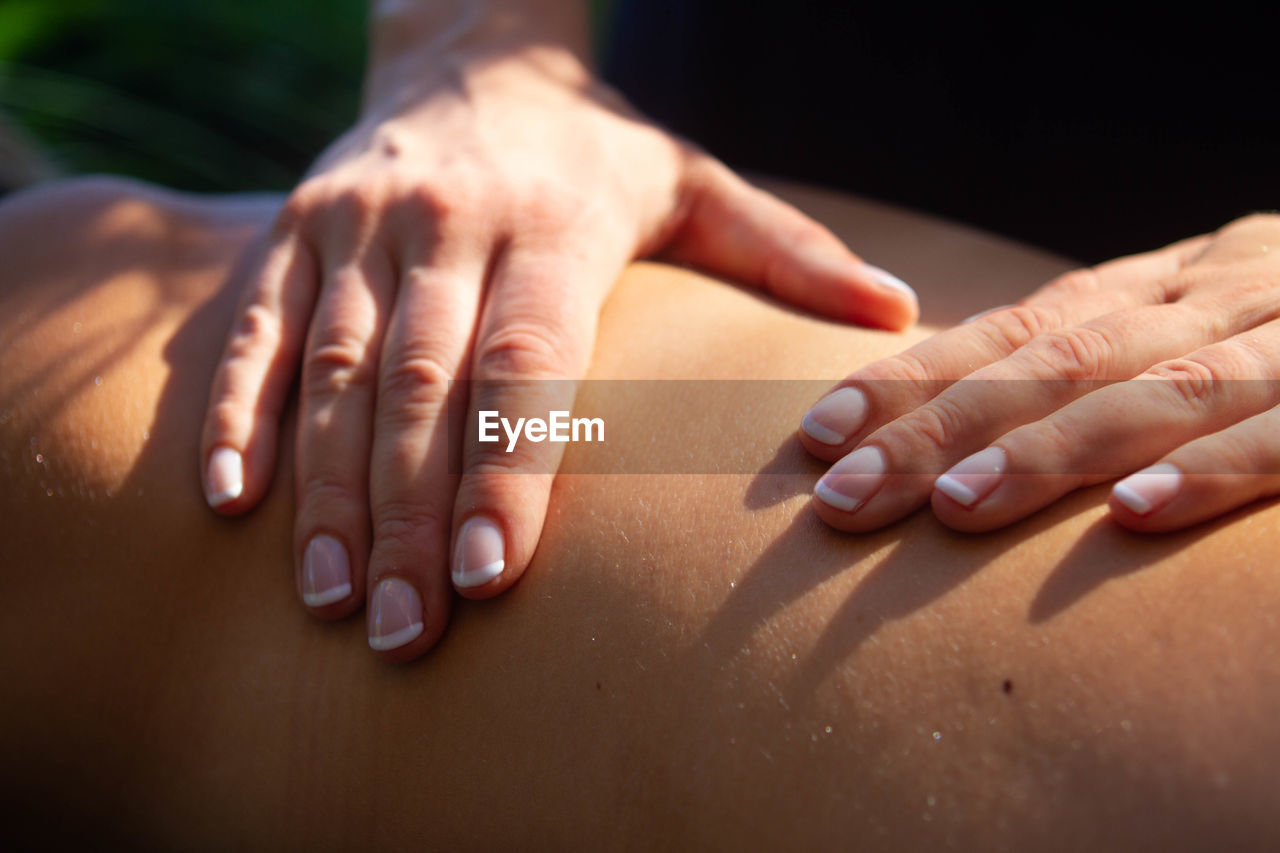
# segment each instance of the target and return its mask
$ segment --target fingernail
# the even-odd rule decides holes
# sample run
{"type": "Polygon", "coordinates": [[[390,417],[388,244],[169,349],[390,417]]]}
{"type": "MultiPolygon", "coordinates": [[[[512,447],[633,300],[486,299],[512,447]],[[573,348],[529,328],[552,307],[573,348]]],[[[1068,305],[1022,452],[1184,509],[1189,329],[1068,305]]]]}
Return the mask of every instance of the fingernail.
{"type": "Polygon", "coordinates": [[[1160,463],[1137,472],[1113,485],[1113,494],[1120,503],[1139,515],[1145,516],[1169,503],[1179,492],[1182,482],[1182,471],[1171,463],[1160,463]]]}
{"type": "Polygon", "coordinates": [[[210,455],[207,472],[207,500],[210,506],[216,508],[241,496],[243,492],[243,461],[240,453],[228,447],[218,447],[210,455]]]}
{"type": "Polygon", "coordinates": [[[832,392],[815,404],[803,418],[801,426],[805,433],[821,443],[836,446],[842,445],[865,423],[868,411],[868,404],[865,394],[856,388],[846,387],[832,392]]]}
{"type": "Polygon", "coordinates": [[[383,580],[375,587],[369,609],[369,644],[372,649],[379,651],[391,650],[406,645],[422,633],[424,626],[422,620],[422,604],[416,589],[409,583],[399,578],[392,577],[383,580]]]}
{"type": "Polygon", "coordinates": [[[992,446],[963,459],[935,481],[935,488],[965,507],[970,508],[990,494],[1003,478],[1007,463],[1007,456],[1004,450],[997,446],[992,446]]]}
{"type": "Polygon", "coordinates": [[[505,550],[503,532],[495,522],[485,516],[474,516],[460,528],[454,559],[453,580],[457,588],[470,588],[483,585],[500,575],[505,566],[505,550]]]}
{"type": "Polygon", "coordinates": [[[863,266],[866,272],[879,284],[884,287],[907,295],[918,302],[917,293],[903,281],[882,268],[864,262],[863,266]]]}
{"type": "Polygon", "coordinates": [[[961,321],[960,325],[968,324],[988,315],[1001,310],[1012,307],[1012,304],[1003,304],[976,313],[968,317],[961,321]]]}
{"type": "Polygon", "coordinates": [[[346,550],[342,544],[332,537],[320,534],[310,541],[304,553],[302,579],[302,595],[306,605],[312,607],[322,607],[339,601],[349,596],[352,591],[349,561],[346,550]]]}
{"type": "Polygon", "coordinates": [[[863,447],[846,456],[834,465],[816,484],[814,491],[816,497],[834,508],[848,512],[852,512],[864,505],[883,483],[887,466],[883,452],[878,447],[863,447]]]}

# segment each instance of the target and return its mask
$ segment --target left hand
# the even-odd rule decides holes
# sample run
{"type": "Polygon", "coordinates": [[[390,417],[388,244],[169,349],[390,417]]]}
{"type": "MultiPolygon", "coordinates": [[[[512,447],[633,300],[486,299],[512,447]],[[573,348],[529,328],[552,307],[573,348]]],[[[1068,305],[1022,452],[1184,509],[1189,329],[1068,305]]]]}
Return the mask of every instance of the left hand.
{"type": "Polygon", "coordinates": [[[1180,529],[1280,491],[1280,244],[1280,215],[1252,215],[1229,224],[1216,233],[1064,275],[1014,305],[992,311],[850,375],[805,416],[799,437],[811,454],[836,463],[816,486],[814,505],[822,520],[842,530],[867,531],[892,523],[929,501],[941,522],[960,531],[985,531],[1000,528],[1043,508],[1074,489],[1138,472],[1114,485],[1109,510],[1118,523],[1141,532],[1180,529]]]}

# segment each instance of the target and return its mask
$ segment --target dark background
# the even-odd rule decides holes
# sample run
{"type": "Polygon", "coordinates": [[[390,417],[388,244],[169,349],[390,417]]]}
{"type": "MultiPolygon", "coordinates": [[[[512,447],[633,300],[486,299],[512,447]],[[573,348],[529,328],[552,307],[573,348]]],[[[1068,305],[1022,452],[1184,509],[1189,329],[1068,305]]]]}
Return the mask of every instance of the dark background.
{"type": "MultiPolygon", "coordinates": [[[[1191,14],[1085,5],[1002,7],[900,5],[799,0],[782,4],[696,0],[618,0],[595,3],[603,69],[641,108],[739,168],[784,175],[849,190],[958,219],[1091,261],[1156,246],[1214,228],[1243,213],[1274,208],[1280,191],[1280,104],[1275,67],[1276,13],[1220,4],[1191,14]]],[[[355,117],[365,50],[365,0],[0,0],[0,108],[29,134],[37,150],[62,173],[109,171],[199,191],[288,190],[313,157],[355,117]]]]}
{"type": "Polygon", "coordinates": [[[353,0],[0,0],[0,108],[30,133],[44,153],[63,173],[107,172],[131,175],[182,189],[208,191],[287,189],[324,145],[350,123],[356,112],[365,51],[365,1],[353,0]]]}
{"type": "Polygon", "coordinates": [[[922,4],[804,0],[767,4],[717,0],[618,0],[619,40],[608,61],[609,72],[643,109],[703,144],[737,167],[789,175],[942,214],[1091,261],[1156,247],[1219,227],[1236,216],[1280,206],[1280,27],[1275,4],[1000,4],[922,4]]]}

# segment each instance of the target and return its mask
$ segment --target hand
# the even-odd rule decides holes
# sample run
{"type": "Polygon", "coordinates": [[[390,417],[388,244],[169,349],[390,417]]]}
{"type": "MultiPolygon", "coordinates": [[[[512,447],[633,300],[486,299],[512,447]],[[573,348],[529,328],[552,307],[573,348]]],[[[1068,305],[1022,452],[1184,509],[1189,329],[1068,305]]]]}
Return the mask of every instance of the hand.
{"type": "MultiPolygon", "coordinates": [[[[285,204],[247,291],[214,381],[201,450],[209,503],[224,514],[244,513],[261,499],[270,482],[281,410],[301,361],[297,462],[295,548],[299,592],[314,614],[326,619],[349,615],[368,596],[371,646],[396,661],[416,657],[436,642],[446,625],[453,585],[465,597],[487,598],[509,587],[525,569],[537,545],[562,444],[527,445],[524,455],[469,448],[459,465],[446,422],[466,412],[466,385],[449,380],[580,379],[586,371],[602,300],[631,258],[659,253],[755,285],[782,299],[845,320],[900,329],[916,317],[915,297],[891,276],[861,263],[831,233],[780,201],[746,184],[721,164],[644,121],[584,71],[516,59],[469,68],[426,84],[391,114],[375,113],[339,141],[285,204]]],[[[484,405],[501,411],[515,401],[498,395],[484,405]]]]}
{"type": "Polygon", "coordinates": [[[959,531],[986,531],[1012,523],[1053,502],[1069,491],[1138,471],[1114,486],[1109,509],[1118,523],[1140,531],[1169,531],[1214,517],[1280,489],[1280,298],[1280,215],[1255,215],[1229,224],[1217,233],[1065,275],[1015,305],[997,309],[852,374],[805,416],[799,437],[812,454],[837,462],[815,487],[817,514],[842,530],[865,531],[884,526],[930,501],[938,519],[959,531]]]}

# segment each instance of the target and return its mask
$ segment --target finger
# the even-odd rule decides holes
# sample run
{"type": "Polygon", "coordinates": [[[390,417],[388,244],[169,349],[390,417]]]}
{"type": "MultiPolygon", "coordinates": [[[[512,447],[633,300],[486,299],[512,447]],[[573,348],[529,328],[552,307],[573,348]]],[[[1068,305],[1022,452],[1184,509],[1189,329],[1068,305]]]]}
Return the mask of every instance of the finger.
{"type": "Polygon", "coordinates": [[[465,412],[465,384],[450,381],[462,375],[485,269],[482,257],[455,257],[438,251],[403,274],[381,353],[370,475],[370,501],[374,538],[368,572],[368,629],[370,646],[388,660],[405,661],[424,653],[440,638],[447,624],[452,595],[448,565],[451,515],[457,477],[450,474],[455,449],[450,446],[449,412],[465,412]]]}
{"type": "Polygon", "coordinates": [[[841,462],[831,469],[835,474],[818,494],[834,524],[842,529],[871,530],[893,521],[922,505],[934,490],[931,478],[1015,427],[1041,419],[1098,387],[1101,382],[1132,377],[1159,360],[1196,350],[1211,341],[1215,329],[1211,320],[1182,305],[1151,306],[1104,315],[1083,325],[1038,336],[1005,359],[973,373],[969,379],[953,384],[928,402],[874,432],[856,453],[869,446],[877,447],[884,457],[885,472],[925,476],[902,480],[892,489],[878,488],[875,495],[845,495],[860,498],[855,507],[839,499],[841,462]]]}
{"type": "Polygon", "coordinates": [[[890,273],[861,261],[831,232],[790,205],[749,184],[719,162],[702,154],[693,154],[688,172],[687,211],[665,254],[670,260],[692,264],[760,288],[783,300],[824,315],[859,324],[900,330],[914,323],[919,311],[915,291],[890,273]]]}
{"type": "Polygon", "coordinates": [[[1150,464],[1180,445],[1249,418],[1280,403],[1280,389],[1273,365],[1280,364],[1280,324],[1272,324],[1252,334],[1210,345],[1181,358],[1154,366],[1137,380],[1104,387],[1039,421],[1013,430],[990,447],[963,460],[938,479],[932,501],[936,516],[951,527],[973,531],[995,529],[1027,516],[1076,488],[1104,481],[1150,464]]]}
{"type": "Polygon", "coordinates": [[[1214,235],[1201,235],[1176,242],[1160,249],[1110,260],[1096,266],[1068,272],[1039,288],[1024,301],[1063,309],[1072,322],[1078,322],[1106,313],[1129,308],[1175,302],[1184,296],[1194,281],[1182,275],[1187,268],[1198,263],[1215,240],[1214,235]]]}
{"type": "Polygon", "coordinates": [[[568,440],[603,440],[603,424],[572,422],[572,408],[577,382],[586,371],[594,339],[600,298],[621,271],[626,254],[624,247],[561,236],[554,242],[529,247],[513,244],[504,254],[497,268],[477,339],[472,375],[470,411],[488,413],[492,423],[516,424],[517,438],[485,442],[470,440],[479,418],[469,421],[463,471],[454,512],[453,584],[466,597],[488,597],[508,588],[525,570],[540,538],[553,478],[568,440]],[[549,430],[545,437],[530,418],[544,421],[549,430]],[[519,421],[522,416],[533,431],[520,432],[519,421]]]}
{"type": "Polygon", "coordinates": [[[872,431],[929,401],[958,380],[1015,352],[1037,337],[1122,309],[1168,303],[1182,294],[1178,273],[1202,251],[1208,238],[1196,238],[1157,251],[1116,260],[1091,269],[1073,271],[1054,280],[1017,305],[992,310],[914,346],[896,356],[873,363],[849,375],[804,415],[798,435],[808,452],[828,461],[844,457],[872,431]]]}
{"type": "Polygon", "coordinates": [[[294,535],[298,588],[305,604],[322,617],[335,618],[348,614],[363,600],[366,563],[369,552],[369,458],[376,393],[380,344],[394,289],[394,269],[385,251],[374,246],[352,261],[347,251],[336,251],[312,323],[304,356],[299,407],[296,477],[297,510],[294,535]]]}
{"type": "Polygon", "coordinates": [[[277,235],[251,279],[215,374],[201,440],[202,474],[207,503],[217,511],[229,514],[243,512],[257,503],[266,492],[274,467],[280,416],[294,378],[317,287],[317,265],[309,242],[297,230],[281,231],[277,225],[277,235]]]}
{"type": "Polygon", "coordinates": [[[1113,487],[1109,508],[1113,518],[1125,527],[1144,532],[1160,532],[1180,529],[1216,517],[1260,499],[1280,495],[1280,409],[1274,408],[1212,435],[1202,437],[1180,448],[1153,465],[1126,478],[1113,487]]]}
{"type": "Polygon", "coordinates": [[[1280,316],[1280,288],[1277,284],[1277,265],[1280,260],[1280,215],[1254,215],[1237,221],[1220,230],[1195,266],[1196,284],[1182,299],[1185,304],[1219,320],[1223,338],[1260,325],[1280,316]]]}

